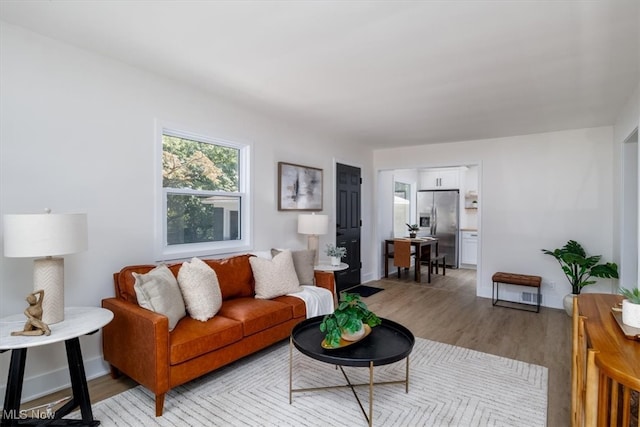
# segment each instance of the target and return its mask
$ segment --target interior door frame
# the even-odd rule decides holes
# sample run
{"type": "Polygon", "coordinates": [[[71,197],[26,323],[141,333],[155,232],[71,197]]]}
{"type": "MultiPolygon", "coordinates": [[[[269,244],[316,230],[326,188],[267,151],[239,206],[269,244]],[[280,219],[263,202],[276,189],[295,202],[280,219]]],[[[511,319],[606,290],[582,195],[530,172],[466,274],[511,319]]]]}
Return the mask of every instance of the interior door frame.
{"type": "MultiPolygon", "coordinates": [[[[640,152],[638,137],[640,128],[636,127],[625,139],[622,143],[620,154],[621,158],[621,179],[620,236],[620,278],[618,283],[626,286],[635,282],[640,289],[640,267],[638,263],[638,258],[640,234],[640,225],[638,219],[638,214],[640,207],[638,188],[640,188],[640,170],[639,166],[640,152]],[[631,230],[636,232],[625,233],[624,230],[631,230]]],[[[612,284],[612,292],[616,291],[617,285],[612,284]]]]}

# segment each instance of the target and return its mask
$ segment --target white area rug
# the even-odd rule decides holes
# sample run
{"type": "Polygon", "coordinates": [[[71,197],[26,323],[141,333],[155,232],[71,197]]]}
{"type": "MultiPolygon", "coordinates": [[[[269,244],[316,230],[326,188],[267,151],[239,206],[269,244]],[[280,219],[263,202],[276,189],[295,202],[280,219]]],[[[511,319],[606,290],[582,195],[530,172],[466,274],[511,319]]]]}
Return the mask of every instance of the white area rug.
{"type": "MultiPolygon", "coordinates": [[[[213,373],[174,389],[166,395],[164,416],[155,418],[153,394],[140,386],[93,405],[94,418],[101,421],[101,426],[351,426],[366,425],[366,421],[351,391],[346,388],[293,394],[293,404],[288,403],[289,359],[289,344],[283,342],[213,373]]],[[[410,360],[410,386],[408,395],[402,384],[376,386],[374,390],[374,426],[546,426],[548,370],[543,367],[462,348],[417,338],[410,360]]],[[[345,384],[342,374],[334,366],[313,360],[294,350],[294,388],[301,388],[345,384]]],[[[405,361],[374,368],[374,381],[388,381],[404,379],[405,361]]],[[[353,383],[368,382],[368,368],[344,368],[353,383]]],[[[368,387],[358,387],[358,395],[368,411],[368,387]]]]}

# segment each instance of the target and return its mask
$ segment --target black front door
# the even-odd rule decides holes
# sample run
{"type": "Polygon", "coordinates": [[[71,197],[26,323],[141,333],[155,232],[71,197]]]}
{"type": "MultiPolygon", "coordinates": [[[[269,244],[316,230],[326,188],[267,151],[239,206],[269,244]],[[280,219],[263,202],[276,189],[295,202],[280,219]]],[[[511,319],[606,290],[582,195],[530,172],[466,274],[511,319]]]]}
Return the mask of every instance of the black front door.
{"type": "Polygon", "coordinates": [[[361,172],[360,168],[341,164],[337,164],[336,171],[337,175],[336,194],[336,246],[347,248],[347,255],[343,261],[349,265],[349,269],[341,271],[336,274],[337,293],[361,283],[361,252],[360,248],[361,238],[360,234],[361,222],[361,197],[360,193],[361,183],[361,172]]]}

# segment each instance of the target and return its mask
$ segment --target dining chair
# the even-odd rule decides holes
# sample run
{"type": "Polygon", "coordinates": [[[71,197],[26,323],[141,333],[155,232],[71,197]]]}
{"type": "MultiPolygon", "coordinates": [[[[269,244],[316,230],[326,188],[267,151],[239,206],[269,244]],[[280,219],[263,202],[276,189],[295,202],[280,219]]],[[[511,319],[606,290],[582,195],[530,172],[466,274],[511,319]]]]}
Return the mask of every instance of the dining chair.
{"type": "Polygon", "coordinates": [[[439,267],[438,262],[441,261],[442,265],[442,275],[446,277],[446,263],[445,254],[438,254],[440,255],[435,255],[430,258],[429,265],[430,273],[433,274],[434,266],[435,268],[435,274],[439,274],[439,267]]]}
{"type": "Polygon", "coordinates": [[[394,240],[394,266],[396,266],[398,270],[398,278],[402,277],[401,276],[401,269],[404,268],[408,270],[411,266],[411,242],[408,240],[394,240]]]}

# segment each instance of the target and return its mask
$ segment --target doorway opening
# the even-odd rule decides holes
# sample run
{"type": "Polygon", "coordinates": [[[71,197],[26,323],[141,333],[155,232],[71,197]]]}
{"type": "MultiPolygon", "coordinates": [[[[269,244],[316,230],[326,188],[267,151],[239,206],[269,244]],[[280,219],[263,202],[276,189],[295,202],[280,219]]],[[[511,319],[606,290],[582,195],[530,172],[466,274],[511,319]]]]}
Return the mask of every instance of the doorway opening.
{"type": "Polygon", "coordinates": [[[638,163],[639,159],[638,142],[638,127],[627,138],[622,145],[622,200],[621,249],[620,272],[620,285],[627,287],[635,285],[640,286],[640,275],[638,266],[639,254],[638,250],[639,242],[639,203],[638,194],[640,177],[638,163]]]}
{"type": "Polygon", "coordinates": [[[418,203],[419,196],[424,196],[427,192],[450,193],[455,195],[451,209],[437,211],[442,216],[447,211],[447,217],[443,219],[443,224],[448,224],[447,233],[451,235],[447,241],[455,256],[450,255],[446,262],[448,266],[467,270],[477,278],[480,273],[480,200],[480,164],[469,164],[461,166],[437,167],[385,170],[378,171],[377,211],[378,209],[377,235],[379,243],[379,277],[383,277],[386,263],[388,271],[394,271],[393,266],[389,269],[390,260],[386,259],[384,244],[386,239],[409,237],[407,224],[418,224],[419,228],[418,237],[427,237],[442,230],[434,222],[436,216],[427,212],[421,212],[418,203]]]}

